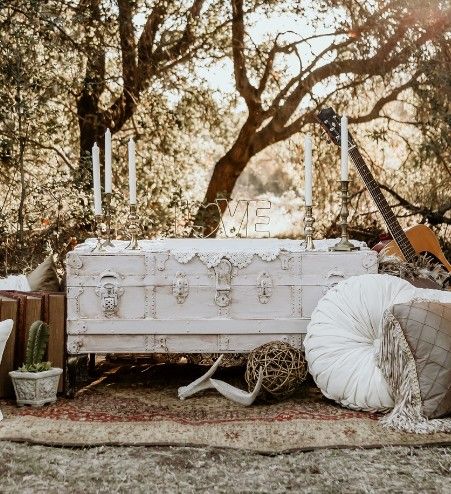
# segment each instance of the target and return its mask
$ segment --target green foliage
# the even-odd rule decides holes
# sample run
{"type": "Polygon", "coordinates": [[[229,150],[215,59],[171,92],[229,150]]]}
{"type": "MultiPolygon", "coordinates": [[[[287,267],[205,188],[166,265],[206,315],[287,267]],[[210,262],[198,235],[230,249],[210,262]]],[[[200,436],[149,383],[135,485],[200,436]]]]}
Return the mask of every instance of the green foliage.
{"type": "Polygon", "coordinates": [[[49,338],[49,326],[42,321],[38,320],[33,323],[30,327],[27,344],[26,353],[26,357],[24,365],[18,370],[26,372],[40,372],[51,368],[51,362],[44,362],[43,359],[47,346],[49,338]]]}
{"type": "Polygon", "coordinates": [[[42,372],[50,370],[52,366],[51,362],[40,362],[40,363],[28,365],[27,364],[23,364],[19,369],[20,372],[42,372]]]}
{"type": "MultiPolygon", "coordinates": [[[[77,103],[90,64],[95,64],[99,55],[106,52],[105,65],[88,77],[90,89],[102,96],[86,120],[114,125],[114,112],[107,111],[123,89],[122,61],[117,2],[102,0],[97,2],[12,0],[0,3],[0,228],[0,276],[32,269],[51,251],[58,254],[61,268],[66,252],[93,234],[92,197],[90,187],[90,160],[80,167],[80,127],[77,117],[77,103]],[[95,5],[99,5],[99,15],[92,14],[95,5]]],[[[234,191],[234,197],[251,198],[263,196],[271,200],[286,224],[276,235],[302,236],[303,159],[302,132],[313,133],[315,141],[315,200],[317,237],[338,233],[331,228],[338,218],[338,153],[309,122],[316,106],[331,105],[353,117],[367,114],[378,100],[420,68],[419,84],[398,95],[398,101],[387,104],[379,113],[385,117],[351,127],[356,139],[374,160],[375,177],[417,206],[426,208],[422,217],[400,207],[395,208],[403,223],[435,220],[427,211],[445,210],[449,200],[450,177],[449,162],[450,51],[448,34],[439,46],[437,40],[414,52],[405,64],[384,75],[366,74],[364,63],[358,71],[331,77],[311,88],[289,120],[304,122],[298,134],[276,144],[269,145],[249,162],[234,191]]],[[[173,213],[176,200],[202,200],[214,165],[231,148],[248,116],[234,78],[230,32],[231,0],[216,0],[205,5],[200,19],[193,24],[192,53],[183,64],[168,63],[164,72],[157,71],[136,102],[133,115],[113,137],[114,195],[114,236],[126,238],[127,200],[127,139],[133,135],[137,144],[138,201],[141,227],[146,237],[173,235],[173,213]]],[[[396,55],[409,47],[417,34],[425,29],[422,23],[448,9],[446,2],[435,0],[375,0],[325,0],[321,2],[252,0],[245,2],[245,56],[250,82],[257,87],[275,40],[279,46],[306,38],[297,48],[280,50],[260,99],[269,117],[287,98],[276,99],[278,93],[294,75],[293,66],[308,72],[315,55],[328,47],[332,50],[318,64],[372,57],[409,20],[416,18],[418,24],[402,36],[396,55]],[[323,37],[336,31],[337,37],[323,37]]],[[[162,2],[139,0],[130,3],[136,11],[137,35],[155,6],[168,11],[154,40],[163,44],[153,51],[162,56],[169,46],[179,40],[189,2],[162,2]]],[[[359,229],[352,234],[368,241],[367,233],[384,229],[357,176],[353,175],[350,224],[359,229]]],[[[449,224],[435,225],[442,238],[449,237],[449,224]]],[[[181,234],[191,233],[189,223],[181,234]]],[[[279,133],[279,123],[275,121],[274,130],[279,133]]]]}

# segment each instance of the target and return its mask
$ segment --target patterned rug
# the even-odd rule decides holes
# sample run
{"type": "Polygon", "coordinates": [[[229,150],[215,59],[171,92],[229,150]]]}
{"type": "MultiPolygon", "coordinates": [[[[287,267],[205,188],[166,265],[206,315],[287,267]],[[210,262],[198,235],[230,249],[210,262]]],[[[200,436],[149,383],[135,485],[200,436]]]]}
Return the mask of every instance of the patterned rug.
{"type": "MultiPolygon", "coordinates": [[[[0,406],[5,418],[0,424],[0,440],[23,441],[42,444],[68,446],[117,445],[187,445],[236,448],[265,453],[277,453],[295,450],[309,450],[328,447],[379,447],[389,445],[451,444],[450,434],[418,435],[384,430],[379,424],[377,415],[345,409],[324,398],[312,383],[308,383],[294,396],[286,401],[274,403],[258,402],[247,408],[230,402],[214,391],[209,390],[182,401],[177,398],[177,388],[190,382],[204,372],[205,368],[188,365],[109,365],[104,368],[100,378],[79,391],[74,399],[61,398],[54,404],[39,408],[26,407],[18,408],[13,401],[0,400],[0,406]]],[[[217,374],[218,378],[245,388],[242,369],[221,369],[217,374]]]]}

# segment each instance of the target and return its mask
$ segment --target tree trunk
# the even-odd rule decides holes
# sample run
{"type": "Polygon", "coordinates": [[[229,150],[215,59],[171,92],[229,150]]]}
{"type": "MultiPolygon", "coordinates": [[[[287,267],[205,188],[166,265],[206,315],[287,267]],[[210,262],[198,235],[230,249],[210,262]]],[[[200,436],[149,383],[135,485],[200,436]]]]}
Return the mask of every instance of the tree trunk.
{"type": "MultiPolygon", "coordinates": [[[[262,118],[261,113],[257,111],[248,117],[242,128],[236,141],[229,150],[215,165],[203,202],[204,206],[221,198],[229,200],[238,179],[252,157],[260,150],[256,146],[256,136],[257,130],[261,124],[262,118]]],[[[194,220],[194,227],[199,228],[204,227],[203,236],[214,236],[214,232],[217,228],[219,219],[205,215],[205,208],[200,207],[194,220]]],[[[226,201],[219,201],[218,204],[221,216],[224,212],[226,207],[226,201]]]]}
{"type": "Polygon", "coordinates": [[[80,135],[80,149],[78,175],[77,179],[85,190],[92,188],[91,157],[92,147],[96,141],[101,151],[101,155],[103,155],[104,141],[103,137],[106,129],[100,120],[97,102],[93,97],[83,94],[77,102],[77,113],[80,135]]]}
{"type": "MultiPolygon", "coordinates": [[[[239,177],[246,165],[249,159],[244,158],[248,155],[247,148],[241,149],[241,153],[239,153],[240,159],[237,159],[237,150],[234,145],[234,148],[224,155],[216,164],[205,195],[203,203],[205,205],[212,203],[221,198],[230,199],[234,187],[239,177]]],[[[197,213],[194,222],[194,227],[203,227],[203,236],[214,236],[213,232],[217,229],[219,219],[205,214],[206,210],[201,207],[197,213]]],[[[225,212],[226,205],[225,201],[219,201],[218,205],[220,210],[221,215],[225,212]]]]}

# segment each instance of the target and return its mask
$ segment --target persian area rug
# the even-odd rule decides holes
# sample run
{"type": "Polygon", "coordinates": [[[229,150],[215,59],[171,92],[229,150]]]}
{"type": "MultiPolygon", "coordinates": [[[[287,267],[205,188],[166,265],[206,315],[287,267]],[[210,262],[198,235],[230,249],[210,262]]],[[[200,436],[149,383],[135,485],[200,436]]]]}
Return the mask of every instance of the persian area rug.
{"type": "MultiPolygon", "coordinates": [[[[286,401],[275,403],[258,402],[247,408],[230,402],[214,391],[208,390],[182,401],[177,398],[177,388],[190,382],[205,372],[205,368],[187,365],[109,365],[99,379],[79,391],[74,399],[60,398],[57,403],[40,408],[17,408],[13,401],[0,400],[0,406],[5,418],[0,424],[0,439],[61,446],[126,445],[181,445],[235,448],[263,453],[274,453],[321,448],[362,447],[366,448],[397,445],[451,444],[451,435],[442,433],[423,435],[388,431],[379,425],[377,415],[345,409],[324,398],[316,387],[309,383],[294,396],[286,401]]],[[[245,389],[242,369],[220,369],[215,376],[245,389]]]]}

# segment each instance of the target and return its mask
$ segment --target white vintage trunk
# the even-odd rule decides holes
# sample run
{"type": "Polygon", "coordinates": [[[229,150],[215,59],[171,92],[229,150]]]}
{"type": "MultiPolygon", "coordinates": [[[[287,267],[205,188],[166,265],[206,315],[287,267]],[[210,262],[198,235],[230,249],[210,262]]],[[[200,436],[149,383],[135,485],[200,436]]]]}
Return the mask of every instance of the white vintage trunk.
{"type": "Polygon", "coordinates": [[[130,353],[175,352],[186,353],[247,352],[268,341],[281,340],[300,348],[312,312],[320,298],[332,285],[349,276],[377,272],[377,254],[360,242],[361,250],[345,253],[326,250],[337,240],[315,241],[316,251],[306,251],[300,241],[271,239],[201,239],[168,239],[140,242],[141,251],[125,250],[126,242],[115,241],[115,247],[103,252],[92,252],[94,242],[88,241],[67,255],[67,312],[68,352],[72,354],[87,353],[130,353]]]}

